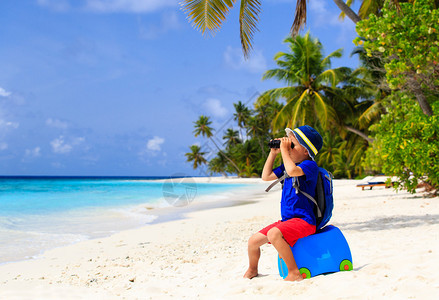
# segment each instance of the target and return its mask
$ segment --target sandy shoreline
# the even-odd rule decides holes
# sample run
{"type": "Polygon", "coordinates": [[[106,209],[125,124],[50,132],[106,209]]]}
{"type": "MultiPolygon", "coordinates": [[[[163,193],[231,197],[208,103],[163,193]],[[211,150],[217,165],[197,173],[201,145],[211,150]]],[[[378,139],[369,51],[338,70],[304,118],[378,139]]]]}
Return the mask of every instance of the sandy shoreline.
{"type": "Polygon", "coordinates": [[[241,278],[247,266],[246,243],[251,234],[279,218],[280,188],[264,193],[265,184],[258,179],[214,179],[238,182],[260,182],[255,186],[260,190],[248,204],[185,212],[184,218],[145,226],[141,228],[122,232],[107,238],[86,241],[73,245],[48,251],[39,259],[9,264],[0,266],[0,299],[166,299],[170,298],[181,299],[289,299],[293,297],[303,299],[325,298],[330,299],[354,298],[359,299],[385,298],[400,299],[436,299],[439,294],[439,200],[422,197],[379,187],[363,191],[355,186],[359,181],[349,180],[335,180],[335,207],[331,223],[341,229],[349,243],[353,255],[354,271],[315,277],[298,283],[284,283],[278,274],[276,250],[270,245],[263,246],[260,264],[260,276],[252,280],[241,278]]]}

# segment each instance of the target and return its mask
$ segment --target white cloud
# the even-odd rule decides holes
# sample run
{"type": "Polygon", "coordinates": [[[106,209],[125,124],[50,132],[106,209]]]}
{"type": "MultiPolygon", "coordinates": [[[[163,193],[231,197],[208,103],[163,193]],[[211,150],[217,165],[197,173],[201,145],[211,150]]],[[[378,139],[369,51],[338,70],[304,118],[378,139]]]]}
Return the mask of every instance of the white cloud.
{"type": "Polygon", "coordinates": [[[0,96],[5,97],[7,97],[11,95],[11,92],[6,91],[4,88],[0,87],[0,96]]]}
{"type": "Polygon", "coordinates": [[[37,157],[41,156],[41,149],[40,147],[36,147],[33,149],[26,149],[25,152],[25,156],[28,157],[37,157]]]}
{"type": "Polygon", "coordinates": [[[86,9],[90,11],[106,13],[117,12],[145,13],[153,12],[166,7],[173,7],[178,5],[179,0],[126,0],[86,0],[86,9]]]}
{"type": "Polygon", "coordinates": [[[328,11],[326,7],[327,1],[325,0],[312,0],[314,1],[310,1],[308,5],[309,5],[310,12],[311,11],[315,13],[327,14],[328,12],[328,11]]]}
{"type": "Polygon", "coordinates": [[[0,129],[5,129],[9,128],[16,129],[19,127],[19,123],[15,122],[6,121],[2,119],[0,119],[0,129]]]}
{"type": "Polygon", "coordinates": [[[60,137],[50,142],[50,144],[54,153],[63,154],[64,154],[68,153],[72,151],[74,146],[77,146],[81,144],[85,141],[85,138],[81,137],[74,137],[69,139],[69,143],[66,143],[63,136],[60,136],[60,137]]]}
{"type": "Polygon", "coordinates": [[[154,136],[152,139],[148,140],[147,144],[146,149],[150,151],[161,151],[161,146],[165,141],[165,139],[157,136],[154,136]]]}
{"type": "Polygon", "coordinates": [[[53,152],[58,153],[67,153],[71,151],[72,150],[72,146],[68,144],[65,143],[63,136],[60,136],[60,137],[50,142],[53,152]]]}
{"type": "Polygon", "coordinates": [[[173,12],[164,12],[161,17],[161,20],[159,24],[153,24],[148,26],[144,26],[140,17],[139,20],[139,27],[140,37],[144,39],[154,39],[160,36],[162,36],[166,33],[170,31],[179,29],[181,26],[178,16],[176,12],[172,11],[173,12]]]}
{"type": "Polygon", "coordinates": [[[57,128],[62,129],[66,129],[68,127],[68,123],[67,122],[56,119],[54,119],[50,118],[46,120],[46,125],[57,128]]]}
{"type": "Polygon", "coordinates": [[[220,100],[212,98],[206,100],[203,105],[207,112],[211,115],[215,117],[222,118],[226,117],[228,113],[228,111],[222,104],[220,100]]]}
{"type": "MultiPolygon", "coordinates": [[[[331,9],[327,7],[328,4],[326,0],[314,0],[309,2],[309,8],[310,12],[309,15],[312,19],[315,26],[320,27],[336,26],[342,28],[347,26],[339,18],[341,11],[332,3],[331,9]]],[[[351,26],[354,28],[356,26],[351,26]]]]}
{"type": "Polygon", "coordinates": [[[228,46],[224,53],[224,60],[227,66],[237,70],[243,69],[253,73],[258,73],[266,70],[267,67],[266,60],[262,52],[258,50],[254,50],[250,53],[250,57],[246,60],[242,52],[241,48],[235,48],[228,46]]]}
{"type": "Polygon", "coordinates": [[[73,144],[74,146],[82,144],[84,141],[85,143],[85,138],[83,137],[75,137],[71,139],[72,146],[73,144]]]}
{"type": "Polygon", "coordinates": [[[0,151],[6,150],[8,148],[8,144],[3,142],[0,142],[0,151]]]}

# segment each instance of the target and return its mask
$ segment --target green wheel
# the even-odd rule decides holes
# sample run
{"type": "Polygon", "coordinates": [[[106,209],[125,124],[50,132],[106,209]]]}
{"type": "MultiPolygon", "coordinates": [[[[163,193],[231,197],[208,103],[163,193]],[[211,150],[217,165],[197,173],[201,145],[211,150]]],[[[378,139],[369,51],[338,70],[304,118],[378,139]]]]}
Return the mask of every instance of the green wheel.
{"type": "Polygon", "coordinates": [[[353,266],[351,261],[347,260],[343,260],[340,264],[340,271],[348,271],[353,270],[353,266]]]}
{"type": "Polygon", "coordinates": [[[302,267],[304,268],[300,268],[299,271],[303,277],[304,279],[311,278],[311,274],[309,270],[309,269],[302,267]]]}

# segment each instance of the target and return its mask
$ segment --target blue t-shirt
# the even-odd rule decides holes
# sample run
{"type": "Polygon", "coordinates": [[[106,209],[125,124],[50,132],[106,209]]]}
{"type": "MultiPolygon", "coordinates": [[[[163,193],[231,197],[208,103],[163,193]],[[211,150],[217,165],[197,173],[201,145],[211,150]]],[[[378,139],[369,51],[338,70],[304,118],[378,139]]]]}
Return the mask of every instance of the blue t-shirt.
{"type": "MultiPolygon", "coordinates": [[[[289,177],[284,180],[284,184],[282,192],[281,207],[282,222],[292,218],[299,218],[304,220],[311,225],[316,225],[316,220],[314,212],[314,203],[301,193],[296,193],[296,190],[293,186],[293,180],[299,180],[299,189],[315,197],[315,192],[319,169],[315,161],[310,160],[306,160],[297,165],[297,166],[301,168],[305,175],[298,177],[289,177]]],[[[284,175],[285,168],[283,164],[272,170],[278,178],[284,175]]]]}

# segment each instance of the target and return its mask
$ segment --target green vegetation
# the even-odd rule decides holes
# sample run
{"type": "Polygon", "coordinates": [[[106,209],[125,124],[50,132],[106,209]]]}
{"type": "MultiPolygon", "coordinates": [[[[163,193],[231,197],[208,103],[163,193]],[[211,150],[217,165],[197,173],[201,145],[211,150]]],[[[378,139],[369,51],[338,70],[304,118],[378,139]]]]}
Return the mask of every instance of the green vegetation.
{"type": "Polygon", "coordinates": [[[219,150],[214,158],[206,160],[200,147],[191,146],[191,153],[187,153],[188,161],[193,162],[195,168],[205,164],[210,173],[234,174],[247,177],[260,176],[267,153],[267,142],[272,138],[284,136],[283,128],[308,124],[316,128],[324,137],[324,145],[317,157],[317,163],[330,171],[338,178],[352,178],[381,173],[399,178],[395,188],[404,188],[411,192],[421,183],[437,195],[439,187],[439,13],[437,1],[429,0],[405,1],[363,1],[359,14],[362,20],[357,23],[358,38],[353,41],[358,45],[353,54],[359,56],[361,64],[355,71],[345,67],[332,69],[331,60],[341,56],[342,51],[338,50],[324,57],[322,44],[308,33],[303,36],[289,37],[284,41],[289,51],[277,53],[274,58],[277,68],[263,73],[263,79],[275,79],[286,86],[263,92],[250,109],[240,101],[235,104],[235,119],[237,128],[228,128],[223,134],[223,148],[219,147],[212,138],[214,130],[208,117],[202,116],[195,124],[195,135],[202,135],[212,140],[219,150]]]}
{"type": "MultiPolygon", "coordinates": [[[[309,33],[304,36],[288,37],[285,41],[290,52],[279,52],[274,58],[279,68],[266,71],[263,76],[265,80],[274,78],[286,85],[285,87],[269,90],[260,95],[251,110],[240,101],[234,105],[236,111],[234,116],[238,129],[228,128],[223,136],[224,146],[207,164],[210,173],[232,173],[247,177],[260,176],[268,151],[267,142],[271,139],[285,135],[284,128],[288,126],[293,128],[303,124],[308,124],[318,129],[324,137],[324,146],[317,157],[319,165],[323,166],[339,177],[353,178],[365,173],[360,163],[363,155],[372,139],[368,137],[367,129],[356,120],[374,103],[369,99],[374,95],[365,84],[365,77],[359,72],[354,72],[348,68],[331,69],[331,59],[341,57],[341,49],[323,57],[323,47],[317,39],[313,39],[309,33]]],[[[220,149],[213,139],[214,129],[210,127],[211,121],[207,116],[201,116],[195,123],[195,136],[202,135],[208,138],[220,149]]],[[[201,166],[194,160],[201,151],[197,148],[191,148],[191,153],[186,154],[189,161],[194,162],[194,167],[201,166]]]]}
{"type": "MultiPolygon", "coordinates": [[[[357,33],[364,38],[364,48],[368,57],[381,60],[384,69],[386,82],[391,91],[390,95],[383,99],[382,104],[386,112],[381,121],[371,127],[376,139],[369,151],[365,165],[373,166],[375,170],[380,170],[386,174],[398,176],[400,180],[396,186],[414,192],[419,182],[423,182],[432,190],[439,188],[439,122],[438,118],[439,98],[439,13],[434,0],[419,0],[412,3],[400,3],[400,7],[397,11],[387,3],[383,6],[381,17],[372,16],[368,19],[357,23],[357,33]]],[[[363,40],[357,38],[355,42],[361,44],[363,40]]]]}
{"type": "MultiPolygon", "coordinates": [[[[188,20],[192,22],[193,26],[204,34],[209,33],[212,35],[219,31],[229,12],[234,6],[237,0],[183,0],[181,3],[182,9],[186,12],[188,20]]],[[[243,52],[247,58],[252,48],[253,35],[258,30],[257,25],[259,21],[259,15],[261,11],[261,0],[241,0],[239,7],[240,38],[243,52]]],[[[297,0],[295,16],[291,30],[294,37],[306,21],[307,0],[297,0]]],[[[341,0],[332,0],[339,7],[343,14],[347,16],[355,23],[361,19],[357,14],[350,9],[350,3],[346,4],[341,0]]],[[[376,0],[363,0],[362,3],[367,7],[375,5],[376,0]]]]}

